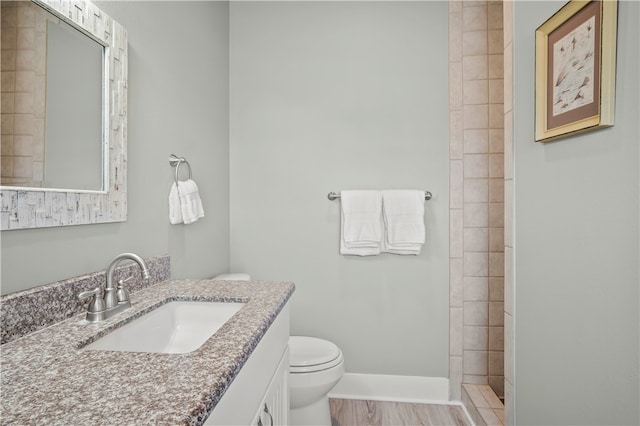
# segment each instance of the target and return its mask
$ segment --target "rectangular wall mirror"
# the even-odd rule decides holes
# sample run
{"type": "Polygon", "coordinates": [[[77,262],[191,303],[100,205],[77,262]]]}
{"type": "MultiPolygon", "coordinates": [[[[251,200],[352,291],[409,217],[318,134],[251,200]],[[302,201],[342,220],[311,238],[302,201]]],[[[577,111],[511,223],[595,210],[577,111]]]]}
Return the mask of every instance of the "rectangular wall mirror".
{"type": "Polygon", "coordinates": [[[55,0],[7,1],[2,0],[2,133],[1,230],[8,230],[112,222],[126,220],[127,39],[126,31],[92,3],[82,0],[60,2],[55,0]]]}

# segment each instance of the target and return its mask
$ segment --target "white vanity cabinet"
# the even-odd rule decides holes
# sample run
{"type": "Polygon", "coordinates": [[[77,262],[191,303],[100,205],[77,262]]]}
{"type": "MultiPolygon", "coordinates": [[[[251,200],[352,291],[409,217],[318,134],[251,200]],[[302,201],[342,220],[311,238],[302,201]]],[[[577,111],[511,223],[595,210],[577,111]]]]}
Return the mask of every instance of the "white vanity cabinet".
{"type": "Polygon", "coordinates": [[[289,305],[287,304],[278,315],[217,405],[205,423],[207,425],[250,425],[261,426],[284,425],[288,424],[289,405],[288,384],[289,358],[288,342],[289,336],[289,305]]]}

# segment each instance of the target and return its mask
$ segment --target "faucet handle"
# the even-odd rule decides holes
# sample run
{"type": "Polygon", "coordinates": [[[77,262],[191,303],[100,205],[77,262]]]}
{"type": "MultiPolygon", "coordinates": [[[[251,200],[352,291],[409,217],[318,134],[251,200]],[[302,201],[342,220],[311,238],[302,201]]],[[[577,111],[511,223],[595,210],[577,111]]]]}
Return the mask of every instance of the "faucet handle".
{"type": "Polygon", "coordinates": [[[117,298],[118,302],[124,302],[129,301],[129,293],[127,289],[125,288],[124,283],[128,282],[134,278],[134,276],[130,276],[130,277],[118,281],[117,290],[117,298]]]}
{"type": "Polygon", "coordinates": [[[83,300],[88,298],[93,297],[89,304],[88,309],[88,313],[93,313],[100,312],[105,310],[105,304],[102,298],[101,289],[102,288],[98,287],[93,290],[87,291],[82,292],[78,294],[78,299],[83,300]]]}

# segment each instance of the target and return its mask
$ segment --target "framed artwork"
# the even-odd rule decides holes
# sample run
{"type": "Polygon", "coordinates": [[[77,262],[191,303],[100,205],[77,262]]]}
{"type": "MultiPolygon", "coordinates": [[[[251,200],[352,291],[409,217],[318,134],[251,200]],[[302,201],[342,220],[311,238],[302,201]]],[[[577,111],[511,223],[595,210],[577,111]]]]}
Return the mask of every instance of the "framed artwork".
{"type": "Polygon", "coordinates": [[[617,0],[571,0],[548,20],[536,29],[535,38],[536,63],[535,68],[536,113],[535,122],[535,141],[546,142],[613,125],[614,121],[616,54],[617,14],[617,0]]]}

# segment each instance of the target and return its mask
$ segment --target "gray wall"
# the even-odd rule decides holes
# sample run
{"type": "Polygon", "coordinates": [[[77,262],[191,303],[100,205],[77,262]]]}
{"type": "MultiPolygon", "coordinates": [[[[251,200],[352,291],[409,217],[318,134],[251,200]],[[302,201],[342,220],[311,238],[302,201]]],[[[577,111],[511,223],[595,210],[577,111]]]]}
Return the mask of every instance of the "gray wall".
{"type": "Polygon", "coordinates": [[[298,285],[292,300],[292,334],[304,334],[332,339],[344,350],[347,372],[447,377],[448,371],[448,151],[447,2],[232,2],[230,12],[231,270],[248,272],[255,278],[292,280],[298,285]],[[339,256],[340,203],[326,200],[329,190],[391,188],[430,189],[436,196],[426,204],[427,243],[419,257],[388,255],[364,258],[339,256]]]}
{"type": "Polygon", "coordinates": [[[2,294],[106,268],[110,260],[120,252],[133,251],[145,257],[168,253],[171,257],[173,277],[204,277],[227,271],[229,263],[228,88],[228,4],[221,2],[97,2],[98,6],[129,30],[128,220],[123,223],[2,232],[2,294]],[[174,171],[168,164],[169,153],[185,156],[189,160],[201,193],[206,216],[193,225],[169,225],[167,197],[174,171]]]}
{"type": "Polygon", "coordinates": [[[514,7],[515,208],[515,290],[516,424],[582,424],[639,424],[639,271],[639,219],[638,200],[639,140],[638,113],[640,109],[638,27],[640,2],[619,2],[616,122],[614,127],[543,145],[533,142],[534,124],[534,29],[561,7],[565,2],[532,2],[516,1],[514,7]]]}

